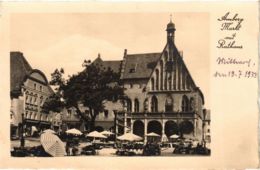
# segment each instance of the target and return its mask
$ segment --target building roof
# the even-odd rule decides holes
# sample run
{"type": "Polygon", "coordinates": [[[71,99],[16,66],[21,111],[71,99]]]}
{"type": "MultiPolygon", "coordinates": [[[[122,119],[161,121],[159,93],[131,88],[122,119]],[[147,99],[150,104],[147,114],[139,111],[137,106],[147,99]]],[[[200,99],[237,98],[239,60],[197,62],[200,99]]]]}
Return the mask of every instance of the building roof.
{"type": "Polygon", "coordinates": [[[36,72],[39,73],[44,79],[46,81],[41,83],[46,83],[47,86],[51,93],[54,93],[50,86],[48,85],[48,81],[46,77],[43,72],[37,69],[33,69],[27,61],[21,52],[10,52],[10,86],[11,96],[15,96],[20,94],[21,92],[21,88],[24,82],[31,74],[36,72]]]}
{"type": "Polygon", "coordinates": [[[124,61],[123,62],[124,64],[124,68],[121,79],[125,79],[144,78],[149,78],[156,65],[161,53],[148,53],[144,54],[128,54],[124,57],[124,61]]]}
{"type": "Polygon", "coordinates": [[[113,60],[103,61],[100,56],[100,54],[93,62],[93,64],[100,65],[104,67],[105,68],[109,68],[109,67],[115,72],[119,73],[123,72],[121,78],[124,79],[146,78],[149,78],[152,72],[155,67],[158,60],[161,54],[162,53],[145,53],[143,54],[129,54],[125,55],[124,60],[113,60]]]}
{"type": "Polygon", "coordinates": [[[11,79],[11,92],[20,91],[21,86],[24,81],[24,80],[28,74],[32,71],[32,68],[25,58],[24,59],[23,53],[19,52],[11,52],[10,55],[10,65],[11,71],[10,69],[11,79]]]}
{"type": "Polygon", "coordinates": [[[93,64],[101,65],[103,67],[107,69],[110,68],[115,72],[118,73],[120,73],[121,69],[121,65],[122,61],[120,60],[115,60],[103,61],[100,56],[92,62],[94,63],[93,64]]]}

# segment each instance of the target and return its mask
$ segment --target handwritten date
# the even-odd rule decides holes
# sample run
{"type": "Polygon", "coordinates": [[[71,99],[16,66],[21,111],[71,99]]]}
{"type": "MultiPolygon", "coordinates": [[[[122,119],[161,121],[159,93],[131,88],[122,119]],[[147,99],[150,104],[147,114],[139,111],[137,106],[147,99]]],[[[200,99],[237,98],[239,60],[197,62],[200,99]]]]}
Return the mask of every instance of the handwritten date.
{"type": "Polygon", "coordinates": [[[257,78],[257,72],[253,71],[245,70],[247,71],[239,70],[235,70],[237,71],[231,70],[233,71],[221,72],[217,71],[214,73],[214,77],[219,78],[239,78],[237,79],[244,78],[257,78]]]}

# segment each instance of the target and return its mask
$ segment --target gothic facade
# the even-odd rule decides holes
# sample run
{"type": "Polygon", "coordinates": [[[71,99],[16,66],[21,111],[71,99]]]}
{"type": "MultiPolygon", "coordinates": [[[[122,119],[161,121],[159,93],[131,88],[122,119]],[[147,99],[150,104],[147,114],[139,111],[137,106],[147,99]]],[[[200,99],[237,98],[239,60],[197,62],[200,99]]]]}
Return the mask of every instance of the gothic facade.
{"type": "MultiPolygon", "coordinates": [[[[134,54],[128,54],[126,49],[124,53],[123,60],[119,61],[103,61],[100,56],[93,62],[103,65],[105,67],[109,67],[116,72],[120,73],[127,99],[123,101],[113,102],[106,103],[106,113],[102,113],[100,114],[110,118],[106,120],[111,123],[111,128],[114,124],[116,126],[115,131],[117,135],[128,132],[128,131],[143,137],[146,141],[146,134],[152,132],[169,137],[174,134],[195,138],[202,141],[203,133],[203,124],[204,98],[203,94],[195,83],[189,71],[184,62],[182,54],[178,50],[175,45],[174,39],[175,33],[175,25],[171,21],[167,26],[167,43],[162,52],[158,53],[134,54]]],[[[99,124],[99,119],[97,119],[97,124],[99,124]]]]}

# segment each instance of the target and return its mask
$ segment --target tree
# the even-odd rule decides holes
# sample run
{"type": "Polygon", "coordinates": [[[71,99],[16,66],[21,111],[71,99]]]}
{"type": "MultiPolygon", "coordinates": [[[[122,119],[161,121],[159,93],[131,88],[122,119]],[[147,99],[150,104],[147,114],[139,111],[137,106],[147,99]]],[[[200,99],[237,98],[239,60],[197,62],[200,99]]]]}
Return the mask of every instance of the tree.
{"type": "Polygon", "coordinates": [[[111,68],[104,68],[102,65],[90,63],[90,61],[84,61],[83,66],[85,67],[83,71],[71,76],[66,81],[63,77],[64,73],[63,69],[57,69],[51,74],[51,78],[50,85],[56,85],[56,93],[55,97],[52,97],[53,100],[46,101],[46,106],[52,106],[46,108],[53,110],[59,108],[60,106],[64,106],[68,108],[74,107],[81,120],[89,122],[89,129],[94,130],[96,117],[98,113],[104,111],[104,104],[106,101],[117,100],[124,96],[124,90],[120,84],[120,74],[113,72],[111,68]],[[87,115],[83,112],[81,112],[80,105],[89,108],[89,115],[87,115]]]}

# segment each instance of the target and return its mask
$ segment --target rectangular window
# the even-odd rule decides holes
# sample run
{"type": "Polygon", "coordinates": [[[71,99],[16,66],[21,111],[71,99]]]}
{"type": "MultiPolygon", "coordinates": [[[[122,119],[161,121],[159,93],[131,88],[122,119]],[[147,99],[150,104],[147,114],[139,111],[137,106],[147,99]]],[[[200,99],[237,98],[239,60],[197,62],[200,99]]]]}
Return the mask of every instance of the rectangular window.
{"type": "Polygon", "coordinates": [[[42,91],[42,86],[38,87],[40,88],[40,91],[42,91]]]}
{"type": "Polygon", "coordinates": [[[108,118],[108,110],[104,110],[104,117],[107,118],[108,118]]]}
{"type": "Polygon", "coordinates": [[[71,110],[68,110],[68,117],[71,117],[71,110]]]}
{"type": "Polygon", "coordinates": [[[36,83],[34,83],[34,90],[36,90],[36,83]]]}
{"type": "Polygon", "coordinates": [[[130,70],[129,68],[129,73],[135,73],[135,71],[136,73],[135,68],[131,68],[130,70]]]}
{"type": "Polygon", "coordinates": [[[34,104],[37,105],[37,97],[35,97],[34,100],[34,104]]]}
{"type": "Polygon", "coordinates": [[[29,102],[29,98],[30,97],[26,96],[26,100],[25,100],[27,104],[29,102]]]}

